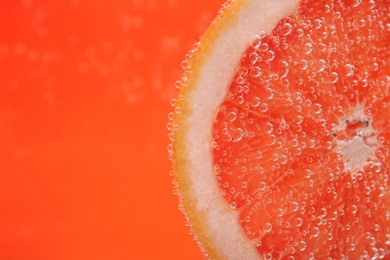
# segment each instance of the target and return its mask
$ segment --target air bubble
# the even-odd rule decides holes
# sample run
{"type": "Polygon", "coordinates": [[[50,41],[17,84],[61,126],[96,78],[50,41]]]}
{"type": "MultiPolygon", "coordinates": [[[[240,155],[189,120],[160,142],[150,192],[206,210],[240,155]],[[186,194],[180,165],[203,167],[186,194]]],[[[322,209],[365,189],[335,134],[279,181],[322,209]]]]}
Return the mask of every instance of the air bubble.
{"type": "Polygon", "coordinates": [[[283,26],[283,35],[285,36],[289,35],[292,31],[293,30],[293,26],[289,23],[285,23],[283,26]]]}
{"type": "Polygon", "coordinates": [[[268,122],[265,124],[265,128],[264,128],[266,133],[268,134],[272,133],[272,132],[274,128],[275,127],[271,124],[273,123],[268,122]]]}
{"type": "Polygon", "coordinates": [[[172,154],[173,152],[173,146],[174,145],[170,144],[167,146],[167,150],[169,154],[172,154]]]}
{"type": "Polygon", "coordinates": [[[321,59],[319,60],[320,66],[320,67],[318,71],[319,72],[320,72],[324,71],[327,66],[327,64],[325,60],[321,59]]]}
{"type": "Polygon", "coordinates": [[[366,25],[366,21],[364,19],[360,19],[358,22],[358,26],[362,28],[363,27],[366,25]]]}
{"type": "Polygon", "coordinates": [[[301,68],[302,70],[306,70],[307,69],[309,64],[307,60],[303,59],[300,61],[301,68]]]}
{"type": "Polygon", "coordinates": [[[310,170],[306,169],[305,172],[305,178],[310,178],[312,176],[313,172],[310,170]]]}
{"type": "Polygon", "coordinates": [[[231,121],[235,121],[235,120],[237,116],[238,115],[234,112],[229,112],[227,115],[228,119],[231,121]]]}
{"type": "Polygon", "coordinates": [[[267,43],[263,43],[263,45],[262,43],[259,50],[262,52],[266,52],[269,48],[269,45],[267,43]]]}
{"type": "Polygon", "coordinates": [[[315,103],[313,107],[314,109],[314,113],[316,114],[320,114],[322,111],[322,106],[320,104],[316,103],[315,103]]]}
{"type": "Polygon", "coordinates": [[[230,208],[234,210],[235,208],[236,210],[237,204],[235,202],[231,202],[229,205],[230,208]]]}
{"type": "Polygon", "coordinates": [[[304,48],[305,55],[306,54],[310,54],[312,52],[313,48],[312,44],[310,43],[306,43],[303,48],[304,48]]]}
{"type": "Polygon", "coordinates": [[[320,229],[318,227],[314,227],[313,230],[313,237],[315,238],[319,236],[320,234],[320,229]]]}
{"type": "Polygon", "coordinates": [[[253,77],[260,77],[262,74],[263,73],[260,67],[257,66],[253,67],[250,71],[250,75],[253,77]]]}
{"type": "Polygon", "coordinates": [[[353,205],[351,206],[352,210],[352,214],[356,214],[358,210],[358,207],[355,205],[353,205]]]}
{"type": "Polygon", "coordinates": [[[303,37],[304,33],[304,30],[302,29],[297,29],[297,37],[303,37]]]}
{"type": "Polygon", "coordinates": [[[275,54],[272,50],[268,50],[270,51],[267,51],[265,55],[265,59],[267,63],[273,60],[274,60],[275,56],[275,54]]]}
{"type": "Polygon", "coordinates": [[[268,187],[267,186],[265,182],[260,182],[259,185],[259,190],[263,191],[264,190],[268,187]]]}
{"type": "Polygon", "coordinates": [[[323,23],[322,22],[320,19],[315,19],[314,22],[314,29],[320,29],[321,28],[323,23]]]}
{"type": "Polygon", "coordinates": [[[306,248],[306,243],[304,241],[300,241],[298,245],[298,250],[300,251],[304,251],[306,248]]]}
{"type": "Polygon", "coordinates": [[[264,232],[268,233],[272,231],[272,224],[270,223],[266,223],[264,228],[264,232]]]}
{"type": "Polygon", "coordinates": [[[268,104],[264,103],[260,104],[259,108],[260,106],[260,111],[264,113],[267,111],[268,111],[268,104]]]}
{"type": "Polygon", "coordinates": [[[279,158],[279,163],[282,164],[286,164],[288,160],[287,156],[283,155],[282,154],[279,158]]]}
{"type": "Polygon", "coordinates": [[[244,136],[244,131],[240,128],[236,128],[233,132],[233,142],[237,142],[241,140],[244,136]]]}
{"type": "Polygon", "coordinates": [[[345,76],[348,77],[352,76],[354,73],[354,69],[355,69],[353,65],[351,64],[346,64],[345,67],[346,72],[345,76]]]}
{"type": "Polygon", "coordinates": [[[238,96],[237,95],[236,100],[238,104],[243,104],[244,100],[244,97],[242,96],[238,96]]]}
{"type": "Polygon", "coordinates": [[[253,52],[249,54],[249,58],[252,64],[255,64],[258,60],[259,62],[259,55],[255,52],[253,52]]]}
{"type": "Polygon", "coordinates": [[[265,90],[266,91],[268,96],[267,99],[270,100],[274,98],[274,90],[270,88],[267,87],[265,90]]]}
{"type": "Polygon", "coordinates": [[[262,37],[259,35],[255,35],[252,41],[251,45],[254,49],[258,49],[260,46],[262,42],[262,37]]]}
{"type": "Polygon", "coordinates": [[[251,106],[254,107],[258,107],[260,105],[261,101],[259,97],[253,97],[252,101],[250,103],[251,106]]]}
{"type": "Polygon", "coordinates": [[[362,1],[363,0],[355,0],[355,4],[354,2],[353,7],[356,7],[360,5],[362,1]]]}
{"type": "Polygon", "coordinates": [[[289,72],[289,65],[286,61],[282,61],[282,65],[283,73],[280,78],[285,78],[289,72]]]}
{"type": "Polygon", "coordinates": [[[336,72],[332,72],[331,75],[331,83],[333,84],[337,82],[339,78],[338,74],[336,72]]]}
{"type": "Polygon", "coordinates": [[[299,208],[299,204],[296,202],[292,202],[290,205],[290,209],[294,212],[296,212],[299,208]]]}
{"type": "Polygon", "coordinates": [[[304,221],[300,218],[296,218],[295,223],[296,227],[298,227],[302,226],[303,222],[304,221]]]}

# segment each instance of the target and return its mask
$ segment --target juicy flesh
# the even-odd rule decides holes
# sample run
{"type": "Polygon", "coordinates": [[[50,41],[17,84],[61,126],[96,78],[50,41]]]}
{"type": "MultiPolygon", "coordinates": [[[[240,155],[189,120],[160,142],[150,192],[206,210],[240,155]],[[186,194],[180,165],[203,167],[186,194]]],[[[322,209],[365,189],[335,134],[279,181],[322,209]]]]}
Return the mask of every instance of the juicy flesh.
{"type": "Polygon", "coordinates": [[[239,219],[243,231],[248,238],[255,241],[259,253],[267,258],[286,259],[332,258],[367,259],[390,256],[390,92],[390,47],[390,1],[318,1],[304,1],[297,13],[281,21],[270,35],[259,32],[243,56],[241,64],[225,100],[218,111],[213,127],[213,151],[216,175],[223,197],[232,209],[239,212],[239,219]]]}

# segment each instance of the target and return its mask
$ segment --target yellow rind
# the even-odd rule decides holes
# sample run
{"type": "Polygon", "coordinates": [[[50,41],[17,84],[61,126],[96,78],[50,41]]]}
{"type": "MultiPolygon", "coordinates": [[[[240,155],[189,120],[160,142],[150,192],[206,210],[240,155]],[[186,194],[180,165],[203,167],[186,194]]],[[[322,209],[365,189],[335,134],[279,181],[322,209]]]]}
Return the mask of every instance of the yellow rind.
{"type": "Polygon", "coordinates": [[[189,61],[189,69],[184,73],[188,78],[187,84],[180,87],[179,95],[184,99],[177,98],[175,106],[180,108],[180,114],[175,114],[174,121],[179,130],[174,132],[174,139],[172,148],[173,152],[173,170],[176,181],[178,185],[177,187],[183,207],[190,222],[194,233],[197,238],[206,252],[209,258],[217,260],[225,258],[222,254],[208,238],[208,231],[206,217],[204,213],[197,211],[196,207],[197,202],[190,190],[191,184],[190,173],[186,171],[189,157],[186,147],[186,120],[192,112],[189,105],[192,94],[195,90],[201,69],[205,63],[208,55],[215,46],[214,44],[221,34],[229,25],[234,24],[237,18],[237,14],[242,6],[248,1],[244,0],[237,0],[230,3],[230,6],[217,16],[214,21],[202,37],[199,43],[199,46],[189,61]]]}

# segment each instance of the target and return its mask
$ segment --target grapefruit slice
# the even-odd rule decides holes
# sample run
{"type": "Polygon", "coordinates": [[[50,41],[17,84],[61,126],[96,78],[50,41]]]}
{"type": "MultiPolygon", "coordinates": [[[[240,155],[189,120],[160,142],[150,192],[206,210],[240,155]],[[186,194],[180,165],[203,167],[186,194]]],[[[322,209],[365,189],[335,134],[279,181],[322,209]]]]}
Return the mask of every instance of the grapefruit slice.
{"type": "Polygon", "coordinates": [[[183,63],[185,69],[170,126],[172,143],[169,147],[181,206],[205,255],[212,259],[370,259],[390,257],[390,91],[390,1],[358,0],[287,1],[281,0],[236,0],[224,4],[216,19],[183,63]]]}

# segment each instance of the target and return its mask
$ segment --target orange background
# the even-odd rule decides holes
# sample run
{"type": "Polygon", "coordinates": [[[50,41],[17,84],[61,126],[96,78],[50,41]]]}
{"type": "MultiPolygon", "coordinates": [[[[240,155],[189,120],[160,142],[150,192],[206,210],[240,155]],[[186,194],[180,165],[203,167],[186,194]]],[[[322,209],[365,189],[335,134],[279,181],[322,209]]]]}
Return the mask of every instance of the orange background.
{"type": "Polygon", "coordinates": [[[172,109],[168,102],[178,93],[173,84],[182,74],[180,63],[214,17],[223,0],[206,1],[154,0],[1,0],[0,5],[0,259],[203,259],[200,251],[193,240],[182,214],[177,208],[179,200],[174,195],[167,150],[168,143],[167,116],[172,109]]]}

